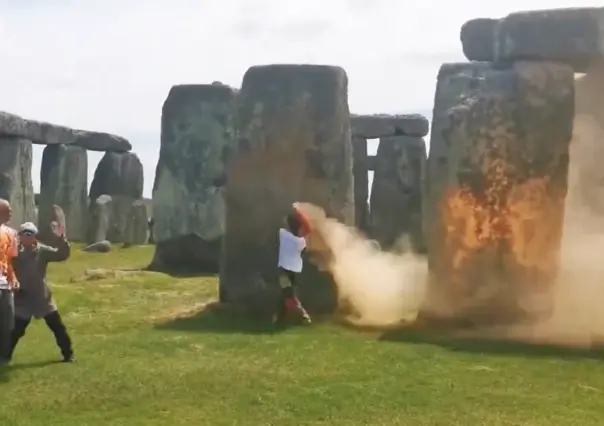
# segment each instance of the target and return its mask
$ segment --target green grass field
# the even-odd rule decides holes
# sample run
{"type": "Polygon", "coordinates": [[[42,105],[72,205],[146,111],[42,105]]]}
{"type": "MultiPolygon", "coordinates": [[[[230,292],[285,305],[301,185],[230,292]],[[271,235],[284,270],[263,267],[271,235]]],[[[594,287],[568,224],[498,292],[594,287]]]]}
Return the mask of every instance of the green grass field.
{"type": "Polygon", "coordinates": [[[152,246],[117,250],[110,254],[85,254],[77,250],[68,262],[50,267],[50,280],[62,312],[73,336],[78,362],[72,365],[55,362],[60,358],[52,337],[42,321],[35,322],[19,345],[13,363],[0,377],[0,425],[48,426],[123,425],[408,425],[530,425],[583,426],[604,424],[604,354],[506,344],[455,341],[448,337],[408,331],[386,336],[358,332],[328,324],[281,329],[230,319],[218,314],[202,314],[203,305],[215,297],[217,286],[216,278],[174,278],[159,273],[119,272],[107,275],[83,274],[87,268],[127,269],[144,267],[152,256],[152,246]]]}

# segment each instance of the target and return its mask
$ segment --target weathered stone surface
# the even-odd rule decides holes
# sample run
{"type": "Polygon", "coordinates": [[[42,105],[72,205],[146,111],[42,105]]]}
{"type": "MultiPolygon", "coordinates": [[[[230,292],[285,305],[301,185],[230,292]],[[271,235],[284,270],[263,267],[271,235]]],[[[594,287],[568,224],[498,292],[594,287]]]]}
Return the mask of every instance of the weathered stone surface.
{"type": "Polygon", "coordinates": [[[425,176],[426,162],[426,146],[423,138],[404,136],[381,138],[378,148],[371,194],[370,213],[370,236],[377,241],[383,249],[389,250],[395,248],[401,237],[410,237],[413,251],[420,253],[425,250],[424,238],[422,230],[422,194],[425,176]]]}
{"type": "Polygon", "coordinates": [[[493,61],[495,56],[495,31],[498,20],[487,18],[479,18],[468,21],[461,27],[460,38],[463,48],[464,54],[468,60],[475,61],[493,61]]]}
{"type": "Polygon", "coordinates": [[[88,174],[87,151],[78,146],[50,145],[45,148],[43,154],[40,181],[40,193],[38,209],[38,224],[40,228],[46,225],[51,221],[53,205],[60,205],[66,217],[66,231],[72,241],[85,241],[86,221],[88,214],[88,174]]]}
{"type": "MultiPolygon", "coordinates": [[[[369,171],[375,171],[376,169],[376,163],[377,161],[376,156],[368,156],[365,161],[366,169],[369,171]]],[[[381,138],[384,139],[386,138],[381,138]]]]}
{"type": "MultiPolygon", "coordinates": [[[[542,62],[518,62],[506,67],[496,67],[488,63],[446,64],[442,66],[438,78],[428,164],[428,184],[425,214],[431,284],[430,293],[431,305],[442,313],[469,316],[506,317],[527,313],[521,305],[529,297],[545,296],[556,276],[567,185],[569,142],[571,138],[574,109],[573,70],[562,64],[542,62]]],[[[542,309],[548,310],[548,299],[544,297],[542,309]]]]}
{"type": "Polygon", "coordinates": [[[391,115],[351,115],[351,128],[352,136],[357,136],[371,139],[401,135],[417,136],[422,137],[427,135],[429,131],[429,122],[425,117],[419,114],[391,115]]]}
{"type": "Polygon", "coordinates": [[[86,241],[91,244],[101,241],[108,240],[107,236],[111,233],[111,227],[113,223],[113,201],[111,196],[107,195],[100,195],[91,205],[89,209],[88,229],[86,241]]]}
{"type": "Polygon", "coordinates": [[[54,145],[58,144],[67,145],[75,145],[89,150],[100,151],[127,152],[132,149],[131,143],[122,137],[111,134],[73,129],[67,127],[49,123],[25,119],[17,115],[0,111],[0,135],[18,137],[30,140],[37,144],[54,145]]]}
{"type": "Polygon", "coordinates": [[[125,241],[126,235],[126,224],[133,202],[142,198],[142,194],[144,182],[143,167],[137,155],[133,153],[117,153],[107,152],[98,164],[90,189],[89,200],[95,200],[102,195],[111,195],[113,212],[111,216],[112,222],[109,227],[107,239],[116,243],[125,241]]]}
{"type": "Polygon", "coordinates": [[[83,248],[82,250],[88,252],[107,253],[111,250],[112,246],[110,242],[106,240],[102,240],[89,245],[83,248]]]}
{"type": "Polygon", "coordinates": [[[500,20],[496,28],[495,59],[499,62],[504,62],[518,60],[553,61],[568,64],[577,72],[582,72],[594,61],[600,60],[604,54],[604,8],[567,8],[513,13],[500,20]]]}
{"type": "MultiPolygon", "coordinates": [[[[345,71],[338,67],[311,65],[271,65],[251,67],[245,74],[237,103],[237,124],[238,146],[228,166],[226,192],[227,210],[221,276],[222,299],[248,308],[252,314],[268,315],[273,313],[279,292],[277,277],[278,249],[278,229],[282,225],[285,214],[291,211],[291,204],[296,201],[310,202],[325,209],[329,215],[347,224],[354,225],[354,201],[352,167],[352,148],[350,138],[350,120],[347,95],[348,80],[345,71]]],[[[335,295],[329,277],[306,263],[300,279],[300,297],[312,312],[329,312],[335,307],[335,295]]]]}
{"type": "Polygon", "coordinates": [[[90,199],[94,200],[101,195],[120,195],[132,198],[135,200],[141,199],[143,190],[144,182],[143,167],[141,162],[137,155],[133,153],[117,153],[107,152],[103,157],[96,168],[93,180],[90,189],[90,199]]]}
{"type": "Polygon", "coordinates": [[[142,200],[133,201],[126,223],[125,244],[130,245],[142,245],[147,243],[148,239],[148,222],[147,209],[144,202],[142,200]]]}
{"type": "Polygon", "coordinates": [[[604,62],[591,67],[585,75],[575,79],[575,119],[573,127],[573,137],[570,150],[569,190],[567,198],[565,216],[567,223],[580,224],[588,229],[590,233],[597,234],[604,231],[604,169],[601,162],[604,157],[604,96],[604,62]]]}
{"type": "Polygon", "coordinates": [[[16,227],[25,222],[35,220],[35,203],[32,179],[31,175],[32,163],[32,146],[31,141],[21,138],[0,136],[0,198],[8,200],[11,204],[13,214],[10,225],[16,227]]]}
{"type": "Polygon", "coordinates": [[[356,136],[352,137],[353,159],[354,192],[355,214],[355,224],[357,228],[363,231],[367,231],[368,227],[369,204],[368,203],[369,192],[368,188],[367,147],[367,139],[356,136]]]}
{"type": "Polygon", "coordinates": [[[163,106],[162,121],[161,147],[153,190],[153,214],[154,224],[153,235],[156,245],[156,253],[151,267],[155,269],[176,269],[209,272],[218,272],[221,240],[224,233],[225,215],[224,191],[225,177],[225,160],[234,143],[233,114],[235,91],[226,85],[215,84],[211,85],[180,85],[172,88],[163,106]]]}

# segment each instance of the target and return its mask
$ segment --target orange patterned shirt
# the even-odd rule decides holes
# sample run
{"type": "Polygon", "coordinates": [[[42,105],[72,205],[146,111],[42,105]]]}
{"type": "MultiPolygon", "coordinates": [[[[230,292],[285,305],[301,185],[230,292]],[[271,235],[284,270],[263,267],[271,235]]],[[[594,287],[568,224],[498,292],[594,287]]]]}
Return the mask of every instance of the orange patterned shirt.
{"type": "Polygon", "coordinates": [[[13,229],[5,225],[0,225],[0,288],[8,288],[8,284],[12,284],[16,283],[16,278],[13,266],[12,259],[18,256],[18,245],[16,233],[13,229]]]}

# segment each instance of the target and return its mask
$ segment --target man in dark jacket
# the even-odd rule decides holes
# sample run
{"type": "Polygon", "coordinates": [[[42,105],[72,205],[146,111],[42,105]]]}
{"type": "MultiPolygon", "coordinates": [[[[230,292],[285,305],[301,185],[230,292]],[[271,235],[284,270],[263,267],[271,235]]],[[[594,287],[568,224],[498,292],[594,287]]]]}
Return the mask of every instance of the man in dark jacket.
{"type": "Polygon", "coordinates": [[[37,239],[38,230],[33,223],[29,222],[20,226],[18,233],[19,238],[18,257],[13,260],[16,275],[21,285],[19,291],[14,295],[15,313],[15,321],[12,336],[10,356],[11,357],[19,340],[24,334],[32,318],[44,319],[47,325],[54,335],[63,357],[63,362],[73,362],[75,358],[70,337],[59,313],[51,291],[46,281],[46,273],[48,262],[64,262],[70,255],[70,246],[59,226],[54,222],[51,237],[54,247],[40,243],[37,239]]]}

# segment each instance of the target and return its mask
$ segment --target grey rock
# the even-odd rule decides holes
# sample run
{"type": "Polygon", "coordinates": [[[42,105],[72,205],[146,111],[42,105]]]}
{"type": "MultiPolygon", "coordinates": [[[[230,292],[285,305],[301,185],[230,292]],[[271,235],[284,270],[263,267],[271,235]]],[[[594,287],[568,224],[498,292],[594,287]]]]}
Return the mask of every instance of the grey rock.
{"type": "Polygon", "coordinates": [[[604,8],[597,8],[574,8],[543,10],[513,13],[500,20],[496,28],[495,57],[496,61],[503,62],[522,60],[549,61],[560,62],[571,66],[577,72],[583,72],[595,61],[601,60],[604,53],[604,8]]]}
{"type": "Polygon", "coordinates": [[[0,135],[18,137],[27,139],[37,144],[54,145],[58,144],[79,146],[88,150],[103,151],[126,152],[132,149],[131,143],[122,137],[106,133],[80,130],[54,124],[32,120],[25,119],[17,115],[0,111],[0,135]]]}
{"type": "Polygon", "coordinates": [[[107,152],[98,164],[90,189],[89,200],[95,200],[102,195],[109,195],[112,199],[112,207],[111,222],[108,229],[107,239],[115,243],[126,242],[126,228],[131,209],[132,203],[142,198],[144,181],[142,165],[137,155],[133,153],[115,153],[107,152]]]}
{"type": "MultiPolygon", "coordinates": [[[[377,166],[377,160],[376,156],[368,156],[365,163],[366,165],[367,170],[371,171],[375,171],[377,166]]],[[[387,138],[381,138],[381,140],[385,140],[394,137],[389,137],[387,138]]]]}
{"type": "Polygon", "coordinates": [[[547,290],[555,279],[560,245],[568,174],[569,150],[574,114],[573,69],[563,64],[543,62],[519,62],[506,66],[475,62],[443,65],[438,76],[431,136],[424,217],[428,248],[429,267],[432,280],[429,296],[430,305],[443,312],[477,318],[481,312],[493,319],[508,319],[528,313],[518,304],[529,292],[547,290]]]}
{"type": "Polygon", "coordinates": [[[163,107],[162,120],[161,147],[153,190],[153,237],[157,246],[152,268],[162,270],[183,270],[207,272],[218,272],[221,239],[224,233],[225,219],[224,187],[226,176],[225,166],[227,158],[234,145],[233,112],[235,97],[234,89],[221,84],[205,85],[181,85],[172,87],[163,107]]]}
{"type": "Polygon", "coordinates": [[[143,165],[137,155],[133,153],[119,153],[107,152],[102,158],[97,167],[90,188],[89,199],[94,200],[101,195],[122,195],[136,200],[141,199],[144,185],[143,165]]]}
{"type": "Polygon", "coordinates": [[[126,222],[125,243],[130,246],[135,245],[142,245],[147,243],[148,239],[148,222],[147,209],[144,202],[141,200],[137,200],[131,204],[131,208],[126,222]]]}
{"type": "Polygon", "coordinates": [[[40,181],[39,214],[38,221],[39,227],[48,223],[51,219],[53,204],[61,207],[66,217],[66,233],[72,241],[84,241],[86,232],[88,211],[88,166],[86,150],[78,146],[48,145],[44,150],[43,154],[40,181]]]}
{"type": "Polygon", "coordinates": [[[410,237],[412,248],[417,253],[425,252],[425,246],[422,225],[423,192],[427,158],[425,141],[421,138],[406,136],[396,136],[380,139],[375,160],[375,170],[371,193],[370,212],[370,234],[380,245],[385,250],[395,249],[402,237],[410,237]]]}
{"type": "Polygon", "coordinates": [[[102,240],[94,243],[87,246],[82,249],[83,251],[88,252],[107,253],[111,251],[112,246],[110,242],[106,240],[102,240]]]}
{"type": "Polygon", "coordinates": [[[356,136],[352,137],[353,159],[354,193],[355,215],[355,226],[362,231],[367,231],[368,227],[369,203],[368,204],[369,191],[368,187],[367,146],[367,139],[356,136]]]}
{"type": "Polygon", "coordinates": [[[8,200],[11,204],[13,215],[9,224],[14,227],[18,227],[22,223],[29,221],[35,221],[35,202],[32,179],[32,144],[30,140],[15,137],[5,136],[0,136],[0,198],[8,200]]]}
{"type": "MultiPolygon", "coordinates": [[[[248,309],[250,313],[260,316],[271,315],[279,294],[277,276],[278,230],[293,201],[310,202],[325,209],[328,215],[350,225],[354,225],[354,199],[352,169],[352,147],[350,137],[350,119],[347,94],[348,77],[341,67],[313,65],[268,65],[252,67],[245,73],[236,106],[238,144],[228,166],[226,190],[226,226],[221,274],[221,299],[248,309]]],[[[335,292],[329,276],[310,265],[306,265],[300,279],[300,297],[307,307],[313,312],[331,312],[335,306],[335,292]]]]}
{"type": "Polygon", "coordinates": [[[113,200],[111,196],[107,195],[100,195],[90,206],[89,210],[88,229],[86,241],[90,244],[101,241],[107,240],[111,232],[111,227],[113,223],[113,200]]]}
{"type": "Polygon", "coordinates": [[[417,136],[422,137],[427,135],[429,131],[429,121],[423,116],[419,114],[389,115],[379,114],[377,115],[351,115],[350,119],[352,136],[357,136],[372,139],[400,135],[417,136]]]}
{"type": "Polygon", "coordinates": [[[460,38],[462,45],[464,54],[466,58],[472,61],[494,61],[495,55],[495,35],[496,27],[498,23],[498,19],[482,18],[478,18],[466,22],[462,27],[460,33],[460,38]]]}

